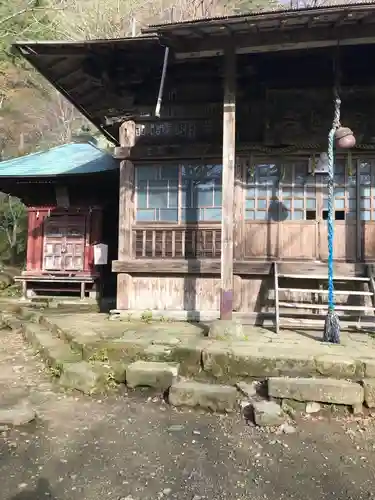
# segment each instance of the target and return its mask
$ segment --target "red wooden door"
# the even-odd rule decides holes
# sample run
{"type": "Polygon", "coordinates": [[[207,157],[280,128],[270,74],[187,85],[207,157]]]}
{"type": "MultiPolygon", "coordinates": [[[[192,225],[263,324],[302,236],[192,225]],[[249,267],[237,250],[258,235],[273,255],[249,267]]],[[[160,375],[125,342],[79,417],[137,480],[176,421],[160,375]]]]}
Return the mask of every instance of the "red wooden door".
{"type": "Polygon", "coordinates": [[[52,216],[45,221],[44,238],[43,269],[48,271],[67,272],[74,272],[82,271],[84,267],[85,231],[85,216],[52,216]]]}

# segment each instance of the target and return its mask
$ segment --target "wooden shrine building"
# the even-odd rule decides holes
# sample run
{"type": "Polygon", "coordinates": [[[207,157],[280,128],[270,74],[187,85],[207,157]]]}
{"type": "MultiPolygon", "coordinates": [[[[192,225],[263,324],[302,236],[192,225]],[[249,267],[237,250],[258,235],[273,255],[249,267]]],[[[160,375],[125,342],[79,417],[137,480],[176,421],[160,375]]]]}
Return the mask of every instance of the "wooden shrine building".
{"type": "Polygon", "coordinates": [[[140,38],[75,42],[17,43],[18,51],[93,123],[115,145],[115,157],[121,160],[119,198],[118,254],[111,267],[117,278],[117,311],[153,311],[173,317],[232,317],[232,313],[252,321],[282,308],[325,314],[327,263],[327,176],[319,161],[327,150],[327,137],[333,121],[333,89],[338,73],[342,123],[355,131],[356,147],[348,151],[337,150],[335,165],[335,254],[339,309],[349,314],[373,315],[373,280],[369,263],[375,262],[375,65],[375,4],[346,5],[259,13],[148,27],[140,38]],[[159,100],[160,116],[155,107],[159,100]]]}
{"type": "MultiPolygon", "coordinates": [[[[96,298],[103,285],[111,280],[110,266],[95,266],[94,257],[94,246],[98,244],[110,243],[112,251],[117,245],[117,238],[111,237],[111,227],[103,224],[103,218],[110,212],[110,221],[115,215],[118,202],[118,162],[109,154],[98,149],[92,144],[68,144],[45,151],[0,162],[0,190],[20,198],[27,206],[28,220],[27,256],[25,270],[15,280],[23,284],[23,298],[31,297],[36,294],[51,295],[65,294],[72,295],[78,294],[82,299],[89,295],[96,298]]],[[[117,231],[117,220],[113,220],[112,234],[117,231]]]]}

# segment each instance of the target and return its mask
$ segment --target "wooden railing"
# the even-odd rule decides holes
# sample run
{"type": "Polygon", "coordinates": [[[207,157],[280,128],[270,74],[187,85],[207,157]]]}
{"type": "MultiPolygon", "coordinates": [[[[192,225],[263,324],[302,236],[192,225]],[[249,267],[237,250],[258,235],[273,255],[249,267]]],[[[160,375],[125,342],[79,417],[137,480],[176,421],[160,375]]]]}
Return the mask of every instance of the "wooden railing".
{"type": "Polygon", "coordinates": [[[220,228],[194,227],[183,227],[179,228],[173,227],[149,227],[135,227],[133,230],[133,253],[136,258],[174,258],[178,259],[185,258],[220,258],[221,252],[221,232],[220,228]]]}

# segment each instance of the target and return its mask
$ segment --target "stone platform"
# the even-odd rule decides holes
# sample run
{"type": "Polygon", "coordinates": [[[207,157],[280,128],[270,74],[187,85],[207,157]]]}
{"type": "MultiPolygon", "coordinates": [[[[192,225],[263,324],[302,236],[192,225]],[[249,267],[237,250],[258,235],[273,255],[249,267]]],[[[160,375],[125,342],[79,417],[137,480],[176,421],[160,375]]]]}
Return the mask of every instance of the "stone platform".
{"type": "MultiPolygon", "coordinates": [[[[240,381],[266,381],[272,386],[271,379],[284,378],[290,382],[279,382],[283,388],[281,395],[276,392],[268,395],[280,399],[304,399],[301,394],[311,394],[306,400],[349,405],[357,408],[365,400],[369,407],[375,406],[375,341],[370,334],[343,332],[340,346],[321,343],[321,332],[294,330],[284,330],[278,335],[264,328],[244,325],[244,340],[212,340],[206,336],[209,325],[154,320],[145,314],[143,321],[109,321],[107,315],[96,313],[72,314],[57,310],[38,311],[23,308],[15,313],[3,312],[2,321],[16,331],[21,331],[25,337],[41,355],[66,387],[74,387],[89,394],[103,390],[111,383],[125,382],[127,368],[131,365],[129,375],[134,372],[134,362],[141,361],[151,363],[148,367],[143,366],[143,376],[152,380],[154,376],[148,375],[153,363],[161,363],[178,366],[178,379],[189,379],[201,384],[224,384],[232,387],[240,381]],[[308,391],[309,385],[316,387],[308,391]],[[297,387],[293,382],[300,380],[297,387]]],[[[179,383],[176,377],[154,375],[157,381],[170,379],[172,383],[179,383]]],[[[229,406],[233,408],[233,392],[226,389],[232,394],[229,406]]],[[[163,391],[167,387],[163,381],[163,391]]],[[[205,394],[206,388],[200,389],[205,394]]]]}

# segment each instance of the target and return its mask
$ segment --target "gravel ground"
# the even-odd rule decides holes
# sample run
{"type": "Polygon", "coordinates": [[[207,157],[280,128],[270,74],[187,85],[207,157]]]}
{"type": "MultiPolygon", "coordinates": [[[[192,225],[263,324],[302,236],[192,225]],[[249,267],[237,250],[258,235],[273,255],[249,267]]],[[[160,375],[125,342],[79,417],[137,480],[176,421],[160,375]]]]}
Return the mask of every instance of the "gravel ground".
{"type": "Polygon", "coordinates": [[[103,399],[91,399],[75,394],[65,394],[56,388],[40,362],[25,345],[22,338],[7,331],[0,331],[0,385],[2,398],[23,391],[36,407],[38,415],[37,421],[24,427],[0,432],[0,462],[1,500],[105,500],[154,500],[161,499],[200,500],[321,499],[350,500],[375,499],[375,419],[347,417],[303,419],[296,424],[296,433],[286,434],[247,426],[242,416],[220,416],[194,412],[173,410],[160,399],[147,393],[123,393],[103,399]]]}

